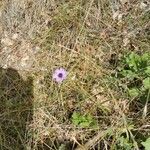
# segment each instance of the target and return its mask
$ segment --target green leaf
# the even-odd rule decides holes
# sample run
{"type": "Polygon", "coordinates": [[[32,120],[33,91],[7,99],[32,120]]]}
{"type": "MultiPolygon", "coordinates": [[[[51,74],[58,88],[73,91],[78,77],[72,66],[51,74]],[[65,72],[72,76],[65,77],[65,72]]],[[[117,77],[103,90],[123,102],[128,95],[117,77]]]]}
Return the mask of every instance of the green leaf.
{"type": "Polygon", "coordinates": [[[96,123],[96,122],[92,117],[92,116],[88,114],[84,116],[76,112],[74,112],[72,116],[72,123],[76,125],[84,128],[87,127],[95,127],[96,123]]]}
{"type": "Polygon", "coordinates": [[[146,53],[142,55],[142,61],[148,61],[150,59],[150,55],[147,53],[146,53]]]}
{"type": "Polygon", "coordinates": [[[129,142],[127,138],[121,137],[120,140],[120,146],[123,147],[127,150],[127,149],[130,150],[132,149],[132,144],[130,143],[129,142]]]}
{"type": "Polygon", "coordinates": [[[138,74],[136,74],[130,70],[123,70],[121,73],[123,76],[131,79],[135,78],[137,75],[138,74]]]}
{"type": "Polygon", "coordinates": [[[80,126],[84,128],[86,127],[89,127],[90,126],[90,122],[86,121],[88,122],[82,122],[81,121],[80,126]]]}
{"type": "Polygon", "coordinates": [[[138,71],[138,65],[141,61],[141,57],[138,55],[134,53],[131,53],[126,59],[126,61],[129,66],[129,67],[134,69],[134,71],[138,71]]]}
{"type": "Polygon", "coordinates": [[[78,113],[74,112],[72,116],[73,119],[78,119],[79,115],[78,113]]]}
{"type": "Polygon", "coordinates": [[[74,112],[72,116],[72,120],[73,124],[78,125],[80,122],[80,115],[78,113],[74,112]]]}
{"type": "Polygon", "coordinates": [[[145,142],[141,142],[142,145],[144,146],[145,150],[150,150],[150,138],[148,138],[145,142]]]}
{"type": "Polygon", "coordinates": [[[133,97],[137,97],[139,94],[139,90],[137,88],[133,88],[128,90],[130,96],[133,97]]]}
{"type": "Polygon", "coordinates": [[[145,73],[148,75],[150,75],[150,66],[146,67],[145,73]]]}
{"type": "Polygon", "coordinates": [[[147,77],[147,78],[143,80],[143,84],[145,89],[150,89],[150,77],[147,77]]]}

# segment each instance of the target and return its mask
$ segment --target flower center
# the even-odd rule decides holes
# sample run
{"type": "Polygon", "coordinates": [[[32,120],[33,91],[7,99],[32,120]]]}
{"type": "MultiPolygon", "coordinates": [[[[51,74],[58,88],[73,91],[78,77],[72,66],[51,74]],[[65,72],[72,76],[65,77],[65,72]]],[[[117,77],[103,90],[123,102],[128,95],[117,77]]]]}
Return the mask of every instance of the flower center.
{"type": "Polygon", "coordinates": [[[64,74],[60,73],[59,72],[58,77],[62,78],[64,76],[62,75],[64,74]]]}

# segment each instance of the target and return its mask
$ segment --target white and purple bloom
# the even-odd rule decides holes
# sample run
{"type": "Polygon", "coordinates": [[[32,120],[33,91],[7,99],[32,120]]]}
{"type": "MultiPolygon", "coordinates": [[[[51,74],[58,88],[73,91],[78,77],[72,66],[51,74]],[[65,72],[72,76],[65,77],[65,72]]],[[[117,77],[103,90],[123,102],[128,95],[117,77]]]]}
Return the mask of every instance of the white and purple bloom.
{"type": "Polygon", "coordinates": [[[53,74],[53,80],[54,80],[59,83],[60,83],[64,80],[66,79],[67,75],[67,71],[65,69],[61,68],[57,69],[56,69],[53,74]]]}

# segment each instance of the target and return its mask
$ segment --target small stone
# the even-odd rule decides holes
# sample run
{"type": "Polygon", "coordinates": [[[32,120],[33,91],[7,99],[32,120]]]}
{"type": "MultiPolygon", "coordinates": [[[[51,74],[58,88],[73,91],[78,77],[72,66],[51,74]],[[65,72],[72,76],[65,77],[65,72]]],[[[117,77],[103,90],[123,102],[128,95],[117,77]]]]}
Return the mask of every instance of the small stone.
{"type": "Polygon", "coordinates": [[[130,41],[128,37],[125,37],[123,40],[123,44],[124,42],[123,46],[127,46],[130,42],[130,41]]]}
{"type": "Polygon", "coordinates": [[[33,46],[32,50],[35,54],[36,53],[40,51],[40,47],[38,46],[34,47],[33,46]]]}
{"type": "Polygon", "coordinates": [[[123,5],[129,2],[127,1],[129,0],[120,0],[120,1],[122,4],[123,5]]]}
{"type": "Polygon", "coordinates": [[[5,69],[9,68],[8,67],[7,64],[4,64],[2,68],[5,69]]]}
{"type": "Polygon", "coordinates": [[[27,61],[29,60],[29,56],[28,55],[26,56],[23,58],[22,57],[21,63],[22,68],[23,67],[27,66],[27,61]]]}
{"type": "Polygon", "coordinates": [[[19,36],[16,32],[14,35],[13,33],[12,39],[14,40],[18,39],[19,36]]]}
{"type": "Polygon", "coordinates": [[[4,44],[6,46],[12,46],[14,43],[11,39],[7,38],[2,38],[1,40],[1,44],[4,44]]]}
{"type": "Polygon", "coordinates": [[[144,10],[145,8],[146,10],[147,4],[143,2],[142,2],[141,1],[140,8],[144,10]]]}
{"type": "Polygon", "coordinates": [[[120,11],[117,11],[113,13],[113,20],[116,20],[118,18],[119,12],[120,11]]]}
{"type": "Polygon", "coordinates": [[[123,14],[119,14],[118,17],[118,21],[121,22],[122,22],[123,14]]]}

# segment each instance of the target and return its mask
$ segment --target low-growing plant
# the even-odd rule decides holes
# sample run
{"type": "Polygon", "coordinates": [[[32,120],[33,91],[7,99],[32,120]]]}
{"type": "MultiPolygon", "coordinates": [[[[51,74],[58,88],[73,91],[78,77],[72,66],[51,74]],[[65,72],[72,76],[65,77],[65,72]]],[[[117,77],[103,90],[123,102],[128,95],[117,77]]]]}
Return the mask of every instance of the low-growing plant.
{"type": "Polygon", "coordinates": [[[89,114],[85,115],[81,115],[80,113],[74,112],[72,116],[72,123],[77,126],[84,128],[89,127],[96,127],[96,122],[93,117],[89,114]]]}
{"type": "Polygon", "coordinates": [[[150,90],[150,53],[145,53],[142,55],[137,54],[132,52],[133,53],[131,53],[123,58],[122,65],[118,67],[118,73],[117,78],[119,78],[120,85],[126,90],[129,96],[133,98],[138,97],[142,99],[147,99],[147,98],[149,94],[148,94],[150,90]]]}
{"type": "Polygon", "coordinates": [[[117,141],[115,148],[115,150],[132,150],[133,148],[133,143],[129,141],[129,139],[122,136],[118,138],[117,141]]]}

